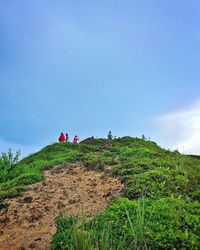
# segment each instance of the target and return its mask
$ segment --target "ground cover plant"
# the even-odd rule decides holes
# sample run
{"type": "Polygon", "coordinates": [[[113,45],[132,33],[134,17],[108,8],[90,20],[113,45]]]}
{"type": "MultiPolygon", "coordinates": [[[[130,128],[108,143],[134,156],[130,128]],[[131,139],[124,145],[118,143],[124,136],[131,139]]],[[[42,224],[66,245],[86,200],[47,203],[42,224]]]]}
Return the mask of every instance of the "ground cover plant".
{"type": "MultiPolygon", "coordinates": [[[[121,198],[113,200],[106,210],[91,220],[87,221],[80,221],[76,218],[68,218],[61,216],[57,219],[57,232],[53,237],[51,245],[52,249],[161,249],[199,249],[200,235],[200,184],[200,162],[199,157],[188,156],[179,154],[177,151],[173,152],[161,148],[154,142],[136,138],[124,137],[110,141],[103,139],[96,139],[90,138],[77,145],[69,143],[56,143],[48,146],[35,154],[29,156],[19,162],[13,164],[1,177],[0,192],[1,199],[17,195],[26,188],[27,184],[33,183],[42,179],[42,170],[46,169],[65,162],[82,162],[86,167],[100,171],[106,171],[113,175],[119,176],[124,185],[124,187],[121,198]],[[106,227],[108,234],[104,231],[106,227]]],[[[4,168],[1,159],[0,164],[1,173],[4,168]]]]}

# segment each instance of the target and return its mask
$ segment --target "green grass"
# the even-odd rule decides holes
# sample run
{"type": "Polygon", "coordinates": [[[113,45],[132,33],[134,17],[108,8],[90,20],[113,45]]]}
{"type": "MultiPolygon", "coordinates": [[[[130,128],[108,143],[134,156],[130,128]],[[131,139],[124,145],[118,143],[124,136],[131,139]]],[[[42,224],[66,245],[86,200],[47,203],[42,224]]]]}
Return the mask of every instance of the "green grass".
{"type": "Polygon", "coordinates": [[[137,201],[131,201],[126,198],[119,198],[112,201],[112,202],[107,209],[90,221],[84,221],[81,219],[60,216],[57,220],[57,231],[52,238],[51,247],[52,250],[63,249],[85,249],[89,250],[98,249],[96,250],[105,249],[150,249],[154,248],[159,249],[199,249],[199,239],[200,221],[199,216],[200,204],[196,202],[193,202],[189,204],[180,199],[170,198],[160,199],[152,202],[150,199],[140,199],[137,201]],[[89,248],[84,248],[86,246],[89,248]]]}
{"type": "Polygon", "coordinates": [[[12,169],[9,165],[9,162],[3,165],[0,160],[0,170],[4,170],[6,172],[6,176],[4,173],[4,178],[1,179],[0,186],[0,200],[1,200],[7,197],[12,197],[16,196],[20,194],[20,189],[24,190],[28,184],[31,184],[43,180],[42,171],[64,162],[74,162],[78,161],[83,154],[80,149],[83,146],[79,145],[74,145],[70,143],[56,143],[46,147],[40,151],[25,158],[16,164],[12,165],[12,169]]]}
{"type": "Polygon", "coordinates": [[[84,223],[84,230],[76,227],[82,223],[77,222],[75,218],[67,218],[59,217],[57,220],[57,231],[52,240],[52,249],[84,249],[80,248],[80,244],[86,244],[87,248],[96,249],[128,249],[199,249],[200,214],[199,199],[200,201],[200,159],[197,157],[188,156],[160,148],[155,142],[142,140],[137,138],[125,137],[111,141],[100,139],[86,140],[77,145],[69,143],[57,143],[47,146],[37,153],[25,158],[5,171],[5,164],[3,168],[0,160],[0,169],[4,169],[4,174],[0,186],[0,198],[12,197],[20,194],[20,192],[26,188],[26,185],[42,180],[42,171],[56,165],[66,162],[82,162],[86,167],[100,171],[104,170],[109,165],[111,174],[120,178],[124,185],[124,187],[121,198],[113,200],[106,210],[89,222],[84,223]],[[106,227],[109,233],[104,232],[106,227]],[[86,237],[89,241],[84,243],[86,237]],[[67,244],[71,244],[69,248],[67,244]]]}
{"type": "Polygon", "coordinates": [[[144,203],[138,202],[136,210],[138,219],[136,223],[137,226],[135,227],[129,212],[130,209],[126,209],[126,202],[124,202],[122,210],[123,208],[125,218],[128,223],[129,232],[121,228],[118,231],[114,228],[118,225],[113,222],[108,210],[97,217],[95,219],[89,220],[83,216],[79,218],[66,217],[62,215],[58,217],[56,222],[57,228],[57,233],[53,236],[51,244],[51,250],[61,249],[88,250],[106,250],[115,249],[119,250],[130,249],[147,249],[147,245],[144,238],[144,203]]]}

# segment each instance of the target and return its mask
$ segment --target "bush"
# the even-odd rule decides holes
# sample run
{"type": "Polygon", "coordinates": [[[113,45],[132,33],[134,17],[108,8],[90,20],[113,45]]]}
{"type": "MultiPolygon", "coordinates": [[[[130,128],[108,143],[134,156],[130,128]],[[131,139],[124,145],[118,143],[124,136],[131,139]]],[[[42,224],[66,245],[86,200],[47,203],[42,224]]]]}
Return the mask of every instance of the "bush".
{"type": "Polygon", "coordinates": [[[51,245],[51,249],[103,249],[169,249],[199,249],[200,235],[199,236],[200,224],[200,205],[196,202],[188,204],[181,200],[173,198],[161,199],[154,202],[147,199],[142,199],[133,202],[125,198],[121,198],[113,201],[107,209],[91,221],[78,220],[71,218],[67,218],[60,216],[57,220],[57,231],[52,240],[51,245]],[[83,248],[83,246],[89,244],[90,248],[83,248]],[[77,248],[77,239],[79,239],[79,248],[77,248]],[[105,229],[107,230],[107,234],[105,234],[105,229]],[[100,247],[104,244],[104,248],[100,247]]]}
{"type": "Polygon", "coordinates": [[[123,233],[124,237],[129,237],[129,242],[135,234],[134,244],[137,242],[137,246],[144,246],[145,244],[149,247],[160,249],[199,249],[200,235],[199,236],[200,224],[200,204],[196,202],[188,204],[182,200],[173,198],[160,199],[153,202],[148,199],[144,199],[132,202],[127,199],[120,198],[120,199],[113,201],[111,204],[97,219],[96,225],[98,225],[98,221],[107,221],[111,222],[112,228],[116,233],[116,242],[123,233]],[[131,220],[132,227],[130,227],[130,223],[127,218],[127,209],[130,222],[131,220]]]}
{"type": "Polygon", "coordinates": [[[0,157],[0,182],[4,182],[8,180],[10,175],[14,168],[18,160],[20,155],[20,151],[17,151],[14,156],[10,148],[8,152],[9,153],[2,153],[0,157]]]}

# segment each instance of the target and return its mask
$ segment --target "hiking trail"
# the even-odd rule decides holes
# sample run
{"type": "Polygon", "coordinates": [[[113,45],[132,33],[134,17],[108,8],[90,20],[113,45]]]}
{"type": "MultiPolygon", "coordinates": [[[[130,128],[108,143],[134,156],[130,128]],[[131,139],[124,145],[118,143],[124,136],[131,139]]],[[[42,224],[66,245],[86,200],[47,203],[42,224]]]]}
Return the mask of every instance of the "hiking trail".
{"type": "Polygon", "coordinates": [[[90,218],[105,208],[112,197],[117,197],[123,187],[119,180],[115,178],[107,176],[106,173],[89,170],[80,163],[72,164],[65,163],[43,172],[44,180],[38,183],[31,185],[29,185],[27,191],[22,193],[22,195],[15,198],[6,199],[3,203],[0,204],[0,250],[30,250],[30,249],[45,250],[49,249],[51,237],[56,232],[55,219],[62,211],[65,215],[69,215],[75,216],[83,214],[90,218]]]}

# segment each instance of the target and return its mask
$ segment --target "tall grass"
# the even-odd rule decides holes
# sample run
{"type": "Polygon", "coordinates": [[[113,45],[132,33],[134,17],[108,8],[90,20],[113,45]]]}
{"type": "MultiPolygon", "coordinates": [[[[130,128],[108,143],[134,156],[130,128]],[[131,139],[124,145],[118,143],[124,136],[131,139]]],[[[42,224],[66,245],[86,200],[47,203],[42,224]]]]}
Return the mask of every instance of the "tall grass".
{"type": "Polygon", "coordinates": [[[82,214],[77,223],[73,225],[72,233],[71,238],[72,236],[72,244],[71,249],[76,250],[88,250],[93,249],[93,235],[92,233],[87,231],[86,229],[87,221],[86,217],[82,216],[84,215],[82,214]]]}
{"type": "MultiPolygon", "coordinates": [[[[128,222],[128,226],[130,227],[129,234],[123,233],[120,235],[115,235],[115,225],[109,222],[101,221],[101,219],[96,221],[94,220],[89,220],[82,215],[75,223],[67,224],[68,229],[64,228],[60,229],[57,223],[57,235],[59,236],[59,229],[63,233],[64,231],[67,232],[65,240],[62,239],[63,235],[60,235],[62,237],[60,239],[56,238],[56,240],[53,238],[51,246],[51,250],[61,249],[80,250],[122,250],[126,249],[129,250],[133,249],[138,250],[148,250],[147,244],[144,233],[145,227],[145,208],[144,199],[140,199],[137,203],[136,212],[136,220],[134,221],[132,220],[129,212],[124,204],[125,214],[126,218],[128,222]],[[62,245],[62,248],[55,248],[59,245],[59,240],[63,242],[67,242],[67,245],[62,245]]],[[[62,225],[66,223],[64,221],[69,219],[62,216],[60,218],[62,225]]]]}
{"type": "Polygon", "coordinates": [[[126,207],[125,205],[125,207],[126,213],[130,228],[131,236],[133,240],[130,245],[134,247],[134,249],[139,249],[146,250],[148,249],[147,244],[145,238],[145,233],[144,235],[145,229],[145,211],[144,198],[142,198],[138,200],[136,210],[136,220],[134,224],[133,221],[131,221],[130,215],[126,207]]]}

